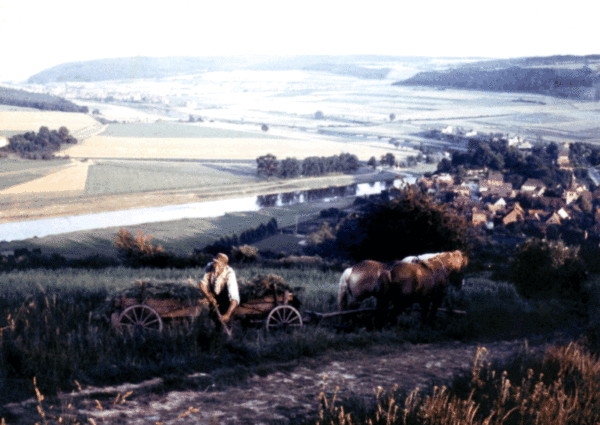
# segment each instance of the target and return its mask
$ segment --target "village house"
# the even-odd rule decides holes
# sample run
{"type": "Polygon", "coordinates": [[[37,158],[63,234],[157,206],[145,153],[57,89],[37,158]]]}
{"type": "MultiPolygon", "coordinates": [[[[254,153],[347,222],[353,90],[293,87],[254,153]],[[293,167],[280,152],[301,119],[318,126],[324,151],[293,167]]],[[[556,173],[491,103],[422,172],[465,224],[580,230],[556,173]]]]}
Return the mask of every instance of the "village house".
{"type": "Polygon", "coordinates": [[[505,226],[511,223],[519,221],[523,221],[525,217],[525,211],[520,205],[517,201],[513,207],[513,208],[507,215],[503,217],[502,222],[505,226]]]}
{"type": "Polygon", "coordinates": [[[488,216],[486,211],[481,209],[480,208],[476,206],[472,208],[472,212],[471,221],[474,226],[477,226],[481,224],[486,224],[488,221],[488,216]]]}
{"type": "Polygon", "coordinates": [[[4,136],[0,136],[0,148],[4,147],[5,146],[9,145],[9,142],[8,138],[4,136]]]}
{"type": "Polygon", "coordinates": [[[557,165],[558,165],[560,169],[572,169],[571,166],[569,158],[569,147],[568,143],[564,143],[559,149],[557,161],[557,165]]]}
{"type": "Polygon", "coordinates": [[[504,198],[500,197],[498,200],[493,203],[488,203],[487,207],[489,211],[495,214],[505,209],[507,205],[507,203],[504,198]]]}
{"type": "Polygon", "coordinates": [[[529,178],[522,184],[521,188],[521,192],[529,194],[533,197],[542,196],[546,189],[545,185],[541,180],[529,178]]]}

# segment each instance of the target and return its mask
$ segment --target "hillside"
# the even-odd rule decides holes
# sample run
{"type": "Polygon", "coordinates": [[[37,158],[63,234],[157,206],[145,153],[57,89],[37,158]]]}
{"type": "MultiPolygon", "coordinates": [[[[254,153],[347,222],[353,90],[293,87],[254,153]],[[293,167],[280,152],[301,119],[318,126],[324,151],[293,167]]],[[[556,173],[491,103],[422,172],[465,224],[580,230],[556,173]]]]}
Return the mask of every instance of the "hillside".
{"type": "Polygon", "coordinates": [[[0,87],[0,104],[24,107],[37,108],[35,109],[71,112],[87,113],[89,108],[85,107],[79,106],[72,102],[60,97],[41,93],[34,93],[23,90],[13,89],[4,87],[0,87]]]}
{"type": "Polygon", "coordinates": [[[102,59],[67,63],[52,67],[30,77],[28,83],[43,84],[53,82],[82,81],[88,82],[97,81],[135,79],[162,78],[196,74],[213,71],[256,70],[267,71],[300,70],[326,72],[333,74],[369,79],[381,79],[386,77],[391,70],[389,66],[391,62],[429,63],[432,58],[399,57],[366,55],[344,56],[307,56],[249,56],[195,57],[137,57],[102,59]]]}
{"type": "Polygon", "coordinates": [[[560,56],[523,58],[477,62],[446,70],[440,71],[421,72],[408,79],[393,83],[393,85],[404,86],[420,85],[463,89],[510,92],[531,93],[586,100],[600,100],[600,76],[598,72],[597,65],[600,55],[591,56],[560,56]],[[591,63],[596,69],[590,68],[591,63]]]}

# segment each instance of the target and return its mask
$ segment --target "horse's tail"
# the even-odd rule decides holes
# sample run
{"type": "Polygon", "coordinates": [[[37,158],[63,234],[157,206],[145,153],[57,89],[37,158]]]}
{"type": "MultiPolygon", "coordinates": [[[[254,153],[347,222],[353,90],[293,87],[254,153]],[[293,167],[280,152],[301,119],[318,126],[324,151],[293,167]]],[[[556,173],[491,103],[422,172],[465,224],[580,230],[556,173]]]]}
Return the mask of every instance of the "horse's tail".
{"type": "Polygon", "coordinates": [[[340,278],[338,290],[339,290],[338,295],[338,311],[340,312],[347,308],[349,302],[348,297],[350,296],[348,282],[352,272],[352,267],[345,269],[340,278]]]}

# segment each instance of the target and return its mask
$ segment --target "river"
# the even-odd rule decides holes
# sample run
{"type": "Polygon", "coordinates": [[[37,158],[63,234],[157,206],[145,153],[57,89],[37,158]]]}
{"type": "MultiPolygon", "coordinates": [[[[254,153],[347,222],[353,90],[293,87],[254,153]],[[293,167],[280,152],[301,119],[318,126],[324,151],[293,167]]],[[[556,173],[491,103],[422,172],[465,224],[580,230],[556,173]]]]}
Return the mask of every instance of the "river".
{"type": "Polygon", "coordinates": [[[308,202],[328,202],[344,197],[359,197],[377,194],[393,187],[399,187],[416,178],[407,176],[403,179],[397,179],[303,191],[236,198],[157,207],[152,207],[106,212],[0,224],[0,241],[10,242],[58,234],[120,226],[127,226],[184,219],[220,217],[228,213],[257,211],[262,209],[308,202]]]}

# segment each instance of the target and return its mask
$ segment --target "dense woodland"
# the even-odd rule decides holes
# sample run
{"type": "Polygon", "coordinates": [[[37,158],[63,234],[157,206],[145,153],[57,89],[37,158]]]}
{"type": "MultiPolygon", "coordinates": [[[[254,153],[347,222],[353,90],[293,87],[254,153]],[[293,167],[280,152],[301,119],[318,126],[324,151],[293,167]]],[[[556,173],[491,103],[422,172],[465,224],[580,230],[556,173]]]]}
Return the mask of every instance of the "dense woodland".
{"type": "Polygon", "coordinates": [[[443,71],[422,72],[406,80],[393,83],[393,85],[421,85],[478,90],[534,93],[565,97],[586,98],[590,96],[590,100],[597,100],[597,94],[587,92],[584,88],[592,88],[600,82],[599,74],[586,66],[578,69],[534,68],[526,68],[514,66],[503,69],[487,69],[468,67],[443,71]]]}
{"type": "Polygon", "coordinates": [[[88,108],[84,106],[79,106],[72,102],[57,96],[46,94],[28,92],[23,90],[13,89],[4,87],[0,87],[0,104],[23,107],[36,108],[36,109],[69,112],[88,113],[88,108]]]}
{"type": "Polygon", "coordinates": [[[0,149],[0,154],[2,151],[16,154],[25,159],[43,159],[45,160],[55,158],[54,154],[60,150],[63,144],[77,144],[77,139],[70,134],[68,129],[63,126],[56,130],[49,130],[48,127],[42,126],[37,134],[34,132],[29,132],[11,137],[8,145],[0,149]]]}

